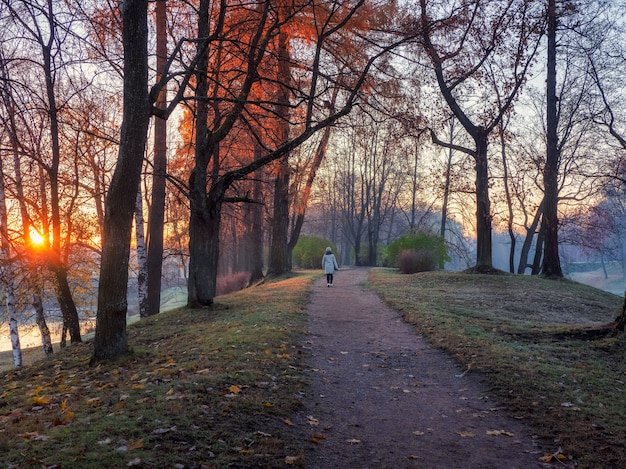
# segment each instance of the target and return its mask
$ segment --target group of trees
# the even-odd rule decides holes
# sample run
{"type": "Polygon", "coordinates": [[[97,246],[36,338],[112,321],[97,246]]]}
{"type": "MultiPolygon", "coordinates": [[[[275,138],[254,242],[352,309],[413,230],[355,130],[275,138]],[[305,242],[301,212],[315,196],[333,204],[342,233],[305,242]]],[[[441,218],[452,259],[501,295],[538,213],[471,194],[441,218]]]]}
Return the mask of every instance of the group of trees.
{"type": "Polygon", "coordinates": [[[492,225],[506,226],[511,240],[510,270],[525,272],[531,247],[535,246],[535,269],[548,276],[561,276],[558,236],[567,201],[601,201],[605,196],[593,182],[608,174],[618,181],[623,167],[614,164],[624,148],[619,87],[613,86],[624,69],[624,56],[609,47],[621,33],[619,19],[603,1],[421,0],[412,7],[394,1],[336,0],[313,2],[202,0],[170,2],[145,0],[66,2],[47,0],[2,0],[0,4],[1,154],[0,217],[3,292],[16,339],[19,305],[32,305],[46,330],[43,311],[52,290],[73,343],[80,341],[79,312],[95,308],[76,289],[97,284],[97,316],[94,361],[125,353],[129,272],[137,268],[141,315],[155,314],[159,310],[163,259],[175,254],[184,266],[188,307],[206,307],[214,302],[218,272],[247,271],[251,282],[291,270],[291,254],[302,231],[317,231],[351,252],[356,262],[374,266],[383,256],[379,250],[407,230],[425,227],[442,235],[476,239],[475,270],[493,269],[492,225]],[[593,162],[593,145],[602,135],[621,146],[593,162]],[[468,207],[468,199],[475,203],[473,220],[452,218],[468,207]],[[33,246],[31,231],[42,235],[43,247],[33,246]],[[520,253],[515,252],[520,231],[526,236],[520,253]],[[145,237],[143,215],[148,214],[145,237]]]}

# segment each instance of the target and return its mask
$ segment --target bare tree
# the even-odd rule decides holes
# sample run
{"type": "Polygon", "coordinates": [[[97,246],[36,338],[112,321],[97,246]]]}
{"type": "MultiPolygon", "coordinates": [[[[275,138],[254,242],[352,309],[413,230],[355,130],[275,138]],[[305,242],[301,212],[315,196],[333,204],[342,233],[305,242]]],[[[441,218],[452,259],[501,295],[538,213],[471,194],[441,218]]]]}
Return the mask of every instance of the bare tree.
{"type": "Polygon", "coordinates": [[[475,160],[477,256],[475,268],[478,272],[492,269],[492,219],[489,194],[488,141],[490,135],[511,106],[525,80],[539,41],[541,20],[528,2],[512,0],[493,2],[474,1],[464,2],[433,6],[432,2],[421,0],[419,12],[423,46],[430,60],[441,93],[448,106],[473,141],[474,148],[451,145],[437,136],[434,129],[431,134],[435,143],[461,151],[471,156],[475,160]],[[501,76],[497,83],[502,88],[499,94],[502,98],[499,104],[489,95],[490,91],[481,80],[487,64],[496,63],[501,76]],[[471,90],[473,85],[483,90],[484,96],[475,96],[463,92],[464,86],[471,90]],[[477,102],[483,105],[480,113],[475,110],[477,102]]]}

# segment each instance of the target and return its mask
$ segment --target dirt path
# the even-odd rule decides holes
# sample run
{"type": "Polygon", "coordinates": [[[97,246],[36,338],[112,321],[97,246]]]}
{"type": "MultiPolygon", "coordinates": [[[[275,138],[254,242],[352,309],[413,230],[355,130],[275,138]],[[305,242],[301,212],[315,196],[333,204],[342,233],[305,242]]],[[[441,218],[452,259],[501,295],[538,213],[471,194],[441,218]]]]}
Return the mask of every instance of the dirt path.
{"type": "Polygon", "coordinates": [[[360,286],[368,277],[368,269],[353,269],[336,272],[334,286],[327,288],[325,278],[315,282],[310,309],[309,336],[305,347],[310,348],[311,390],[307,406],[300,419],[312,441],[307,456],[307,468],[315,469],[418,468],[430,469],[439,468],[534,468],[547,467],[537,460],[541,455],[528,432],[519,421],[507,417],[500,406],[487,396],[487,390],[474,375],[465,375],[448,356],[432,348],[401,319],[400,315],[386,306],[377,296],[360,286]],[[502,430],[507,434],[490,435],[486,432],[502,430]]]}

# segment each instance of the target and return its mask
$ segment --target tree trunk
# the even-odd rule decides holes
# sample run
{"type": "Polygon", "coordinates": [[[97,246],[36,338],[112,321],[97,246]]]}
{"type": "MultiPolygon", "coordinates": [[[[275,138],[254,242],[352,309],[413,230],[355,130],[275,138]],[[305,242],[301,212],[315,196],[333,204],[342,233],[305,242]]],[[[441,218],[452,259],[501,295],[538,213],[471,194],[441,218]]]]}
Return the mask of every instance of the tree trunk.
{"type": "Polygon", "coordinates": [[[57,298],[63,317],[63,322],[69,333],[71,343],[81,343],[80,325],[77,308],[73,299],[68,279],[68,272],[63,262],[57,264],[53,264],[52,269],[55,280],[55,289],[57,298]]]}
{"type": "MultiPolygon", "coordinates": [[[[159,314],[161,298],[161,285],[163,254],[166,187],[167,157],[167,120],[155,116],[154,127],[154,159],[152,185],[152,198],[148,222],[149,239],[147,265],[147,315],[159,314]]],[[[167,66],[167,39],[166,0],[156,0],[157,76],[155,80],[159,81],[167,66]]],[[[156,103],[157,108],[163,109],[167,108],[167,86],[164,86],[161,90],[156,103]]]]}
{"type": "Polygon", "coordinates": [[[517,240],[514,228],[514,212],[509,182],[508,161],[506,143],[504,136],[505,127],[501,124],[500,129],[500,139],[503,170],[503,179],[505,196],[508,212],[507,229],[511,245],[509,252],[509,273],[515,273],[515,262],[516,242],[517,240]]]}
{"type": "Polygon", "coordinates": [[[56,33],[55,25],[53,21],[52,3],[49,3],[48,13],[51,24],[49,42],[42,45],[44,75],[48,102],[48,116],[50,120],[50,132],[52,156],[52,164],[45,168],[49,177],[50,191],[50,202],[52,225],[53,230],[50,263],[50,268],[55,277],[55,290],[57,294],[57,299],[63,316],[63,320],[70,334],[71,343],[81,343],[80,324],[77,309],[74,302],[69,285],[67,267],[64,262],[61,246],[61,216],[60,212],[58,174],[61,154],[59,141],[60,135],[59,122],[55,91],[55,72],[52,68],[53,64],[52,57],[52,47],[56,33]]]}
{"type": "Polygon", "coordinates": [[[132,223],[136,196],[139,186],[150,115],[150,103],[148,93],[147,14],[148,0],[127,0],[120,4],[123,26],[124,60],[124,90],[123,117],[117,163],[106,199],[104,231],[99,287],[97,320],[92,362],[113,358],[127,352],[128,347],[126,329],[129,254],[132,223]]]}
{"type": "MultiPolygon", "coordinates": [[[[225,190],[219,180],[213,180],[207,195],[207,172],[209,161],[214,158],[213,172],[217,172],[219,162],[217,145],[213,142],[208,127],[208,84],[207,80],[208,60],[207,54],[201,52],[203,45],[198,43],[197,50],[200,55],[196,69],[196,89],[195,93],[196,125],[195,165],[191,172],[189,179],[190,218],[189,225],[189,266],[187,307],[192,308],[199,308],[212,305],[216,292],[219,245],[219,235],[221,219],[220,214],[225,190]]],[[[198,24],[198,38],[209,37],[209,1],[202,0],[199,7],[198,24]]]]}
{"type": "MultiPolygon", "coordinates": [[[[448,205],[451,181],[451,174],[452,160],[454,152],[451,146],[448,150],[448,158],[446,168],[446,172],[441,217],[440,236],[445,239],[447,219],[448,205]]],[[[412,205],[413,211],[411,219],[411,228],[415,227],[414,226],[415,196],[417,180],[417,155],[416,158],[415,165],[413,169],[413,177],[412,205]]],[[[452,146],[454,142],[454,120],[451,120],[450,127],[450,145],[452,146]]]]}
{"type": "Polygon", "coordinates": [[[557,128],[558,124],[558,99],[556,95],[556,35],[557,23],[556,0],[548,0],[548,27],[547,68],[546,88],[547,96],[546,123],[546,136],[547,150],[546,163],[544,169],[544,182],[545,200],[543,223],[545,231],[545,239],[543,261],[541,271],[542,275],[549,278],[563,278],[559,255],[558,236],[558,180],[560,153],[558,146],[557,128]]]}
{"type": "Polygon", "coordinates": [[[139,311],[140,318],[148,317],[148,297],[147,282],[148,272],[145,241],[144,230],[143,205],[141,190],[138,190],[136,195],[135,214],[135,227],[136,251],[138,268],[137,275],[137,287],[139,311]]]}
{"type": "Polygon", "coordinates": [[[34,297],[33,306],[36,312],[36,322],[40,331],[43,349],[46,356],[51,356],[53,353],[53,347],[49,329],[46,322],[45,315],[42,298],[40,294],[36,294],[34,297]]]}
{"type": "Polygon", "coordinates": [[[275,181],[274,190],[274,202],[273,215],[271,221],[271,241],[270,254],[268,266],[268,276],[274,276],[281,275],[289,270],[288,247],[289,217],[289,182],[290,174],[289,165],[287,159],[283,158],[278,161],[278,173],[275,181]]]}
{"type": "Polygon", "coordinates": [[[487,152],[487,135],[480,131],[475,138],[476,146],[475,166],[476,174],[476,202],[477,208],[476,212],[477,228],[477,256],[476,267],[477,271],[489,271],[492,267],[492,232],[489,193],[489,182],[487,152]]]}
{"type": "Polygon", "coordinates": [[[527,228],[526,235],[524,242],[521,249],[520,258],[517,271],[518,274],[524,274],[527,267],[529,267],[528,258],[534,237],[537,232],[537,228],[541,219],[543,211],[543,199],[534,216],[532,224],[527,228]]]}
{"type": "Polygon", "coordinates": [[[541,270],[541,266],[542,254],[544,250],[543,248],[545,241],[545,224],[543,216],[542,219],[541,226],[537,237],[535,253],[531,270],[531,275],[538,275],[541,270]]]}
{"type": "Polygon", "coordinates": [[[216,198],[206,197],[205,186],[206,176],[202,177],[192,173],[190,189],[191,211],[189,229],[189,261],[188,298],[187,307],[192,308],[199,308],[212,305],[216,292],[219,246],[221,202],[223,194],[217,194],[216,198]],[[193,183],[195,180],[202,181],[193,183]]]}
{"type": "MultiPolygon", "coordinates": [[[[255,283],[264,278],[263,269],[263,206],[259,203],[251,205],[251,224],[249,234],[249,246],[250,246],[248,258],[250,275],[249,282],[251,284],[255,283]]],[[[258,201],[261,200],[263,190],[260,180],[256,179],[254,183],[254,187],[253,198],[258,201]]]]}
{"type": "MultiPolygon", "coordinates": [[[[318,170],[325,157],[332,127],[325,127],[312,162],[309,171],[305,185],[298,197],[295,209],[295,217],[288,245],[288,256],[291,260],[291,255],[300,235],[304,221],[305,215],[313,185],[318,170]]],[[[335,91],[331,105],[334,107],[337,94],[335,91]]]]}
{"type": "MultiPolygon", "coordinates": [[[[290,270],[291,266],[291,261],[289,257],[290,251],[288,246],[289,238],[289,195],[290,167],[287,155],[277,161],[277,175],[275,180],[273,213],[271,225],[271,243],[268,267],[268,276],[275,276],[280,275],[290,270]]],[[[288,37],[284,27],[278,34],[278,75],[279,87],[277,93],[276,113],[280,119],[278,125],[278,146],[289,140],[289,118],[290,54],[288,46],[288,37]]]]}
{"type": "Polygon", "coordinates": [[[7,316],[9,320],[9,326],[13,355],[14,367],[22,367],[22,353],[19,338],[17,315],[14,290],[15,280],[11,258],[10,244],[8,236],[8,220],[6,206],[4,178],[2,160],[0,160],[0,251],[1,249],[0,278],[4,284],[7,316]]]}

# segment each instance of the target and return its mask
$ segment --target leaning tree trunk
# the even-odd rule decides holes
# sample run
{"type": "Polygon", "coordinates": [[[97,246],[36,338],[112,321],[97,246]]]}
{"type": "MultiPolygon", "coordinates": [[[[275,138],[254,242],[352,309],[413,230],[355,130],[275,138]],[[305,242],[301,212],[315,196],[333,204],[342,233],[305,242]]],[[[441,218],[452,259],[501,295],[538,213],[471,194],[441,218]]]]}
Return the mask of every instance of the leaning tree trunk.
{"type": "Polygon", "coordinates": [[[53,347],[50,332],[45,317],[45,313],[43,305],[42,297],[39,293],[34,296],[33,306],[36,312],[36,322],[40,331],[43,349],[46,356],[51,356],[53,353],[53,347]]]}
{"type": "Polygon", "coordinates": [[[117,163],[106,199],[102,254],[98,298],[98,309],[92,362],[114,358],[128,351],[126,328],[129,254],[135,201],[140,179],[151,109],[151,105],[147,90],[148,85],[147,20],[148,0],[127,0],[120,4],[123,24],[124,64],[124,90],[123,117],[117,163]]]}
{"type": "Polygon", "coordinates": [[[537,229],[541,220],[542,215],[543,211],[543,199],[535,213],[532,224],[528,227],[526,231],[526,235],[521,251],[520,258],[517,271],[518,274],[524,274],[526,269],[533,266],[528,264],[528,258],[537,229]]]}

